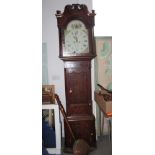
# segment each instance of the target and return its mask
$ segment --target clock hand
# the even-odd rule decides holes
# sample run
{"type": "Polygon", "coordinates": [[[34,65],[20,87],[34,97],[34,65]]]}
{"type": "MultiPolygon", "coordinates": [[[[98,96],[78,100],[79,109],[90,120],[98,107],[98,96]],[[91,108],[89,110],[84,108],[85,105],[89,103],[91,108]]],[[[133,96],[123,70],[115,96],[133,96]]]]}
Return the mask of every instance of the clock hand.
{"type": "Polygon", "coordinates": [[[76,35],[76,42],[78,42],[78,37],[76,35]]]}
{"type": "Polygon", "coordinates": [[[74,34],[76,42],[78,42],[78,37],[77,36],[78,32],[77,30],[74,34]]]}
{"type": "Polygon", "coordinates": [[[74,38],[76,42],[78,42],[78,38],[75,34],[73,37],[74,38]]]}

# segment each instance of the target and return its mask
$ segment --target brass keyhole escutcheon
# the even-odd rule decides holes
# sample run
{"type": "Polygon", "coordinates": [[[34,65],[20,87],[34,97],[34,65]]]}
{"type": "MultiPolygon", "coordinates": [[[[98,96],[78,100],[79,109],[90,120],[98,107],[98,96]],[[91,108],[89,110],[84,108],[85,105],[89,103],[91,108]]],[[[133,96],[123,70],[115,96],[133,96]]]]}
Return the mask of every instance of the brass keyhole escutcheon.
{"type": "Polygon", "coordinates": [[[72,93],[72,89],[70,87],[69,93],[71,94],[72,93]]]}

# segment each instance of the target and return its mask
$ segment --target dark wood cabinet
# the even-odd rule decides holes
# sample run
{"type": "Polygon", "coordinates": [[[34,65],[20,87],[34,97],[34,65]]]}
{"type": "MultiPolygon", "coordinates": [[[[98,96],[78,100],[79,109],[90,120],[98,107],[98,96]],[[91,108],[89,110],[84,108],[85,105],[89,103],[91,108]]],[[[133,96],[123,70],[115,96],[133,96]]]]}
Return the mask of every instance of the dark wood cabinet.
{"type": "MultiPolygon", "coordinates": [[[[58,10],[56,13],[58,27],[59,37],[59,58],[64,61],[65,86],[66,102],[66,107],[67,117],[76,138],[81,138],[87,141],[91,147],[95,147],[96,145],[95,119],[95,118],[92,112],[92,99],[91,76],[91,61],[96,55],[94,35],[94,29],[93,31],[94,23],[94,19],[95,13],[93,9],[92,12],[89,12],[86,5],[82,4],[73,4],[65,6],[64,12],[62,13],[58,10]]],[[[65,123],[65,147],[72,147],[74,142],[65,123]]]]}

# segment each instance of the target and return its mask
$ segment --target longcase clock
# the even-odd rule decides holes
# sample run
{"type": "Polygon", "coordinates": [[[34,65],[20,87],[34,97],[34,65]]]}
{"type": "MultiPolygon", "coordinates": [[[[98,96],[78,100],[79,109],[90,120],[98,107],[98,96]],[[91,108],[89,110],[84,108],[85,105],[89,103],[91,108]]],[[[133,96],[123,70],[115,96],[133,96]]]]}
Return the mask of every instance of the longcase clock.
{"type": "MultiPolygon", "coordinates": [[[[65,86],[66,102],[66,107],[67,117],[73,131],[76,137],[79,138],[85,139],[91,147],[95,147],[96,145],[95,117],[92,112],[92,105],[91,74],[91,61],[96,55],[95,43],[94,36],[94,30],[93,32],[94,24],[94,19],[95,13],[93,9],[92,12],[89,12],[87,6],[83,4],[73,4],[71,5],[66,5],[63,13],[58,10],[56,14],[59,36],[59,58],[64,61],[65,86]]],[[[72,147],[74,142],[67,128],[65,123],[65,143],[66,147],[72,147]]]]}

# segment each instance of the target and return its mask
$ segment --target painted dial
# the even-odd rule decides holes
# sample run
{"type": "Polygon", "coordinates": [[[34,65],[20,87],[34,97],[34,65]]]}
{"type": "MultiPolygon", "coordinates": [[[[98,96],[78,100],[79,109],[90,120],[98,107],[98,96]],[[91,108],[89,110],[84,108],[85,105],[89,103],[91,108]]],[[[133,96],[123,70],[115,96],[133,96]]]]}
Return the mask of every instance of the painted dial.
{"type": "Polygon", "coordinates": [[[73,20],[67,25],[67,29],[65,31],[65,52],[71,54],[75,54],[88,53],[89,49],[89,44],[88,35],[88,31],[85,26],[83,22],[79,20],[73,20]]]}

